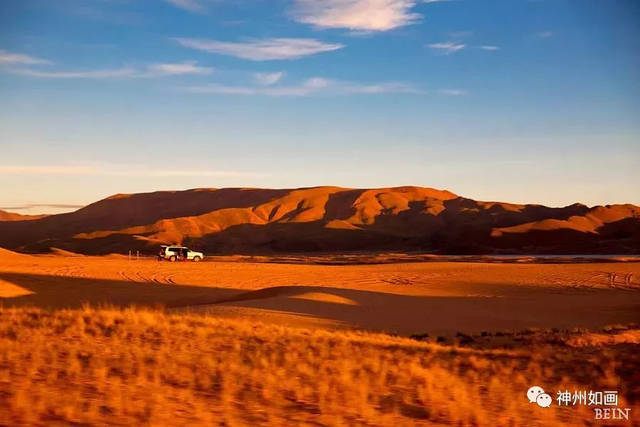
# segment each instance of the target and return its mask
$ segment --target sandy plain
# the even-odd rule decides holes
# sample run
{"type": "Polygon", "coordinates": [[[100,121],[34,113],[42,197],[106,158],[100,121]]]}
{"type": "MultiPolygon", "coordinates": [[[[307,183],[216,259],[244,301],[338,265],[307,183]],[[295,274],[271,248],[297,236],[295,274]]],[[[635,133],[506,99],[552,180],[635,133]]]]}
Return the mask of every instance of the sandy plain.
{"type": "Polygon", "coordinates": [[[22,255],[6,251],[0,259],[0,297],[5,307],[32,306],[43,308],[78,308],[84,305],[125,307],[130,306],[164,308],[171,311],[185,311],[214,314],[218,316],[247,318],[293,326],[316,326],[392,333],[406,336],[421,333],[447,336],[485,331],[520,330],[527,328],[599,328],[609,324],[640,322],[640,263],[530,263],[436,262],[348,265],[330,265],[259,262],[238,262],[228,258],[198,263],[168,263],[147,259],[133,260],[120,256],[103,257],[22,255]]]}

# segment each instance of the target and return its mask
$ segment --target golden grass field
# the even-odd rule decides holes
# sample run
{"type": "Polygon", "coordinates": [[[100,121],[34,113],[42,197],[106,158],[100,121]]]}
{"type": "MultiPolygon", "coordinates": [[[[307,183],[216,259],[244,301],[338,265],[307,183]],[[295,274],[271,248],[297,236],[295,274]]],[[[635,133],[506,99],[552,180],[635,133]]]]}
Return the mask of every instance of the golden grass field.
{"type": "Polygon", "coordinates": [[[593,409],[578,406],[541,408],[525,399],[526,389],[539,384],[554,398],[558,390],[618,390],[621,407],[631,408],[630,416],[637,424],[640,414],[640,329],[640,263],[545,264],[461,263],[441,262],[339,266],[240,262],[160,263],[150,260],[131,261],[120,257],[27,256],[3,251],[0,266],[0,425],[237,425],[256,424],[285,425],[592,425],[593,409]]]}

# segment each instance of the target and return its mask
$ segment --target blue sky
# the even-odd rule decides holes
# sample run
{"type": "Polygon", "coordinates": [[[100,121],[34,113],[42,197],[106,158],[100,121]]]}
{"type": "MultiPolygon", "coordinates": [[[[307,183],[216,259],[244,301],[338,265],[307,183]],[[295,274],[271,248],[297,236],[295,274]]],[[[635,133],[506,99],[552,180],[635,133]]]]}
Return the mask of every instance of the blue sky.
{"type": "Polygon", "coordinates": [[[365,187],[416,185],[443,188],[474,199],[564,205],[579,201],[587,204],[640,203],[640,3],[633,0],[458,0],[447,1],[373,0],[24,0],[0,3],[0,208],[26,213],[61,212],[116,193],[204,187],[296,187],[322,185],[365,187]]]}

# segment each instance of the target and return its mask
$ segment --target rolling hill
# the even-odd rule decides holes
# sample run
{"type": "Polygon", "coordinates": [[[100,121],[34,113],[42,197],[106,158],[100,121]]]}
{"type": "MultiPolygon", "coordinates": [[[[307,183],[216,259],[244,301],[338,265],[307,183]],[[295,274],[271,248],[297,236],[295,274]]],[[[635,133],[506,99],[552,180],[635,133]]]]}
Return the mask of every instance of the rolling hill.
{"type": "Polygon", "coordinates": [[[24,215],[16,213],[4,211],[5,210],[0,210],[0,221],[21,221],[38,219],[48,216],[46,215],[24,215]]]}
{"type": "Polygon", "coordinates": [[[87,254],[125,253],[129,250],[152,252],[162,243],[182,243],[202,249],[208,253],[238,253],[386,251],[448,253],[579,254],[619,254],[640,253],[640,207],[628,204],[590,207],[580,204],[557,208],[543,206],[477,201],[459,196],[448,191],[417,187],[404,187],[373,189],[351,189],[336,187],[316,187],[296,189],[263,189],[245,188],[203,189],[115,195],[73,212],[27,220],[0,221],[0,247],[23,252],[47,252],[54,248],[87,254]]]}

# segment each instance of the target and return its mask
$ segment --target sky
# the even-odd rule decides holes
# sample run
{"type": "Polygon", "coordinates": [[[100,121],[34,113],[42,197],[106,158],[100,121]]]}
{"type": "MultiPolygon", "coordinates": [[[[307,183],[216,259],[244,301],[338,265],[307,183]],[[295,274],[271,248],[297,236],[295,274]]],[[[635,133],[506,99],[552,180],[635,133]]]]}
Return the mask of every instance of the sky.
{"type": "Polygon", "coordinates": [[[640,203],[640,2],[633,0],[67,0],[0,0],[0,209],[23,213],[57,213],[73,210],[113,194],[209,187],[295,188],[322,185],[365,188],[413,185],[446,189],[473,199],[562,206],[576,202],[588,204],[640,203]]]}

